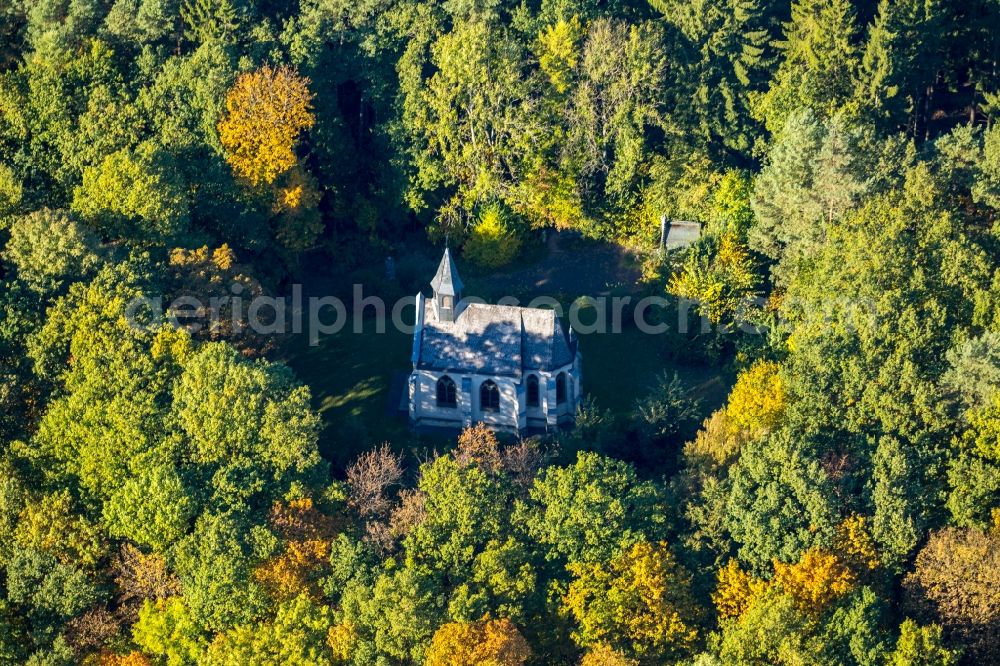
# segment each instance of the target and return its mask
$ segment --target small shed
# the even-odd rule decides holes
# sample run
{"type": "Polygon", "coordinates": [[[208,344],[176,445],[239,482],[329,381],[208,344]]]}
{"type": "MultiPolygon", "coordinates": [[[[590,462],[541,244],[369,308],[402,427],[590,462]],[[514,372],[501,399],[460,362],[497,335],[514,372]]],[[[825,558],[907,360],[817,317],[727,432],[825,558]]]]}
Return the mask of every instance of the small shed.
{"type": "Polygon", "coordinates": [[[701,224],[695,221],[677,220],[669,220],[663,219],[662,244],[666,249],[672,249],[683,248],[689,246],[699,239],[701,230],[701,224]]]}

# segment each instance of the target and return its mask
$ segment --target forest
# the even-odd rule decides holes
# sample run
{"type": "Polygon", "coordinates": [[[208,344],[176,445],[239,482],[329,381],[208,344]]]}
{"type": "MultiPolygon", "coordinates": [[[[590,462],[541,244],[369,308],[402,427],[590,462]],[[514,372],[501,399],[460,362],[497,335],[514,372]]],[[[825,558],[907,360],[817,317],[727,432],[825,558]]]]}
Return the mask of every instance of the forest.
{"type": "MultiPolygon", "coordinates": [[[[41,666],[332,665],[414,666],[940,666],[1000,663],[1000,125],[1000,0],[0,0],[0,664],[41,666]],[[626,290],[697,303],[689,317],[711,324],[650,339],[651,386],[625,372],[612,380],[640,396],[623,408],[585,400],[573,430],[523,439],[498,436],[479,424],[442,441],[401,434],[384,441],[351,418],[329,418],[317,385],[297,373],[295,339],[248,332],[233,316],[197,330],[149,315],[139,327],[127,310],[137,297],[280,296],[296,285],[341,294],[360,281],[387,299],[425,287],[445,242],[481,282],[531,260],[543,234],[576,239],[564,253],[613,246],[635,258],[639,277],[626,290]],[[660,218],[700,222],[702,236],[688,249],[660,250],[660,218]],[[673,373],[691,365],[720,378],[721,398],[706,401],[673,373]],[[395,280],[381,272],[387,254],[399,259],[395,280]]],[[[584,389],[603,383],[595,368],[629,361],[585,356],[584,389]]],[[[332,353],[322,375],[347,374],[353,361],[332,353]]]]}

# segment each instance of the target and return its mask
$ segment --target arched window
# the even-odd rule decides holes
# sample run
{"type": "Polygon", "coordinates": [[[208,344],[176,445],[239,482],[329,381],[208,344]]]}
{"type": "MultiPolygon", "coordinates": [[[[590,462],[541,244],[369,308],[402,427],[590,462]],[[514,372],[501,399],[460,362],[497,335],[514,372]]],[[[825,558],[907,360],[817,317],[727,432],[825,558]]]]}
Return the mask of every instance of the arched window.
{"type": "Polygon", "coordinates": [[[528,375],[527,380],[526,397],[528,406],[536,407],[539,406],[539,382],[537,376],[533,375],[528,375]]]}
{"type": "Polygon", "coordinates": [[[556,376],[556,400],[557,404],[563,404],[566,400],[566,374],[561,372],[556,376]]]}
{"type": "Polygon", "coordinates": [[[500,395],[498,387],[492,380],[487,380],[480,385],[480,406],[483,411],[499,411],[500,395]]]}
{"type": "Polygon", "coordinates": [[[443,376],[438,380],[436,389],[437,397],[437,405],[440,407],[449,407],[453,408],[457,406],[457,398],[455,382],[449,376],[443,376]]]}

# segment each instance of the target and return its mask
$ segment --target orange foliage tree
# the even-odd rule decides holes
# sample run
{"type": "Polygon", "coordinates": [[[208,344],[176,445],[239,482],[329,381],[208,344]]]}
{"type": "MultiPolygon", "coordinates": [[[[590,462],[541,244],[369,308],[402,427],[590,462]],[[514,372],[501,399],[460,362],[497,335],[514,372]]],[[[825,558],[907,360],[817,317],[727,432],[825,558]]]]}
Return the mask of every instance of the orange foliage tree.
{"type": "Polygon", "coordinates": [[[523,666],[531,656],[531,651],[527,642],[510,619],[503,618],[493,620],[487,619],[473,623],[450,623],[442,625],[435,633],[425,655],[425,666],[523,666]]]}
{"type": "Polygon", "coordinates": [[[462,466],[477,465],[487,470],[494,471],[500,467],[501,461],[499,443],[494,432],[481,422],[465,428],[459,436],[456,449],[453,454],[455,461],[462,466]]]}
{"type": "Polygon", "coordinates": [[[790,564],[775,562],[774,584],[792,597],[800,609],[808,613],[817,614],[823,611],[831,602],[853,590],[856,584],[855,575],[843,561],[835,555],[817,548],[813,548],[804,552],[798,563],[790,564]]]}
{"type": "Polygon", "coordinates": [[[311,109],[313,95],[309,89],[310,81],[289,68],[264,66],[258,71],[241,75],[228,93],[225,101],[226,111],[218,125],[219,137],[228,161],[236,173],[254,185],[274,183],[275,179],[296,165],[295,145],[301,133],[314,125],[315,117],[311,109]]]}
{"type": "Polygon", "coordinates": [[[270,520],[271,525],[285,541],[284,551],[279,555],[266,561],[255,570],[255,577],[276,600],[290,600],[304,593],[315,598],[319,595],[317,580],[326,572],[330,550],[330,543],[336,532],[333,520],[316,509],[311,499],[303,498],[276,504],[272,510],[270,520]]]}

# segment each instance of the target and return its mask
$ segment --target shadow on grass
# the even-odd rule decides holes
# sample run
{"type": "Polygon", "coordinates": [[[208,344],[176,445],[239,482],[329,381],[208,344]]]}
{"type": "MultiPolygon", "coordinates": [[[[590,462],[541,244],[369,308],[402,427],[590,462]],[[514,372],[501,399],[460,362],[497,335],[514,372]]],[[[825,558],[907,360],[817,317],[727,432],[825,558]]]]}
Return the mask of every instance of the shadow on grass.
{"type": "MultiPolygon", "coordinates": [[[[325,458],[341,470],[361,452],[385,440],[398,450],[426,448],[448,449],[455,437],[416,435],[409,430],[405,416],[396,411],[410,368],[411,336],[388,327],[386,333],[376,333],[373,319],[368,319],[361,334],[349,329],[322,338],[317,346],[310,346],[306,335],[296,336],[285,345],[285,359],[301,380],[311,387],[314,405],[326,424],[320,439],[320,449],[325,458]]],[[[691,342],[672,332],[656,335],[646,334],[629,325],[619,333],[596,333],[579,336],[583,360],[583,388],[601,407],[621,416],[632,413],[638,400],[646,396],[660,373],[675,373],[701,403],[705,416],[724,402],[733,378],[718,367],[699,362],[690,351],[691,342]]],[[[560,288],[555,294],[566,306],[588,287],[614,291],[615,295],[640,293],[634,266],[625,266],[621,249],[605,244],[590,244],[545,258],[532,266],[504,274],[470,276],[467,295],[480,286],[490,302],[493,290],[520,297],[524,303],[537,293],[539,277],[557,276],[560,288]]],[[[585,310],[580,314],[584,324],[597,316],[585,310]]]]}
{"type": "Polygon", "coordinates": [[[346,329],[336,334],[322,337],[318,345],[310,346],[306,335],[296,337],[286,346],[286,360],[302,381],[310,386],[314,406],[323,418],[325,427],[320,437],[320,450],[324,457],[342,468],[359,453],[380,442],[387,441],[400,448],[413,443],[405,418],[394,414],[389,402],[393,374],[410,370],[411,336],[389,328],[383,333],[374,332],[374,321],[365,321],[365,332],[357,333],[346,329]]]}

